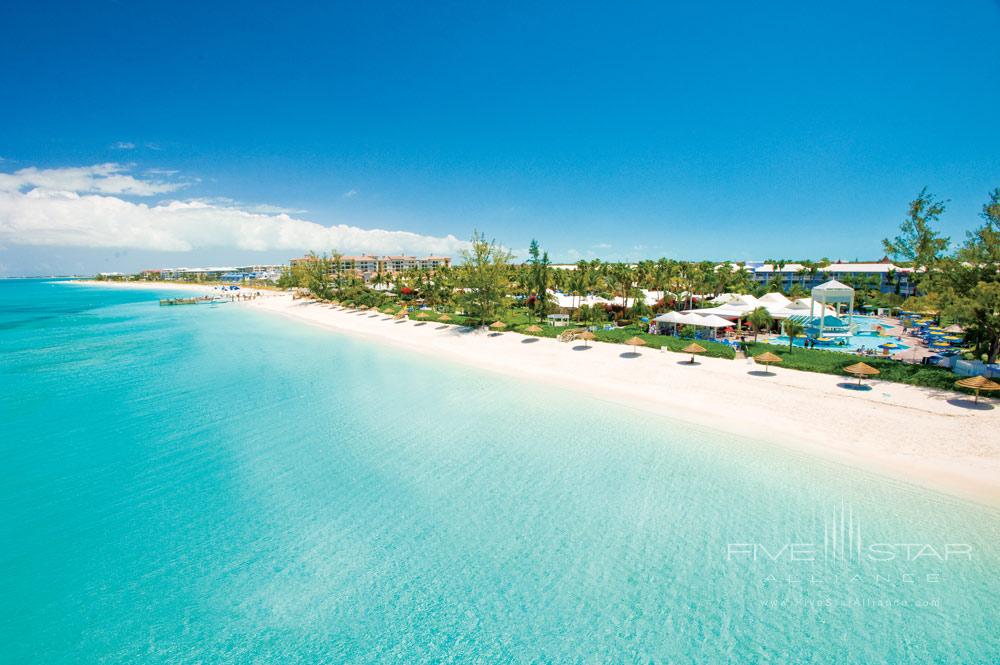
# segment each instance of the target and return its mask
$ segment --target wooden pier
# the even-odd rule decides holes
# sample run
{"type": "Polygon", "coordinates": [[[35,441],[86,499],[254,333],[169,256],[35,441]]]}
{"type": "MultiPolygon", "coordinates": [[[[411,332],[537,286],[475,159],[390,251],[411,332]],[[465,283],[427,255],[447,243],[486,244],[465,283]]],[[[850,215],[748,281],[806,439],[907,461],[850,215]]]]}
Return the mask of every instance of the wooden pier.
{"type": "Polygon", "coordinates": [[[205,304],[210,304],[224,301],[207,296],[202,297],[181,298],[163,299],[159,299],[159,305],[162,306],[190,305],[205,304]]]}

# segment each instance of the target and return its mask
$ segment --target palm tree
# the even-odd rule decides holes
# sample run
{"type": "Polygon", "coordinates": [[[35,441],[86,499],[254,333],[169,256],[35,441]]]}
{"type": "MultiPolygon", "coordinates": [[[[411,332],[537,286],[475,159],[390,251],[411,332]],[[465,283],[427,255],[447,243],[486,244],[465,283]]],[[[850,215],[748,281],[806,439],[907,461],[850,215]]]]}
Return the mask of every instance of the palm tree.
{"type": "Polygon", "coordinates": [[[614,290],[618,292],[623,299],[623,308],[627,310],[629,306],[629,299],[633,282],[633,271],[629,265],[622,263],[617,263],[609,266],[608,279],[614,290]]]}
{"type": "Polygon", "coordinates": [[[793,299],[808,297],[809,291],[802,285],[798,283],[794,283],[789,289],[786,295],[790,298],[793,299]]]}
{"type": "Polygon", "coordinates": [[[748,316],[747,320],[754,329],[754,342],[756,342],[758,334],[761,329],[769,328],[773,321],[772,317],[766,308],[761,306],[754,309],[748,316]]]}
{"type": "Polygon", "coordinates": [[[801,322],[790,319],[786,319],[783,323],[783,328],[784,332],[789,338],[789,352],[791,352],[793,347],[794,341],[798,336],[802,336],[805,332],[805,327],[801,322]]]}
{"type": "Polygon", "coordinates": [[[588,288],[589,272],[586,262],[580,260],[575,270],[565,271],[571,273],[569,276],[569,287],[571,296],[575,299],[575,310],[579,311],[581,300],[588,288]]]}

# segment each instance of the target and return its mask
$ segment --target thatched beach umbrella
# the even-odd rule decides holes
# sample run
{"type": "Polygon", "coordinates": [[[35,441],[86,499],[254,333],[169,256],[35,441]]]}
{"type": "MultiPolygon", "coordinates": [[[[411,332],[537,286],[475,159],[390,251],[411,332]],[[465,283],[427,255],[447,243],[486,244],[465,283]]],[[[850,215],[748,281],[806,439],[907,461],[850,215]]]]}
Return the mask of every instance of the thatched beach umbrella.
{"type": "Polygon", "coordinates": [[[576,337],[585,341],[585,347],[589,347],[588,342],[597,338],[594,332],[588,331],[583,331],[576,337]]]}
{"type": "Polygon", "coordinates": [[[499,333],[508,326],[503,322],[498,320],[492,323],[489,327],[499,333]]]}
{"type": "Polygon", "coordinates": [[[441,315],[438,320],[442,322],[446,322],[451,320],[452,318],[451,316],[446,313],[442,315],[441,315]]]}
{"type": "Polygon", "coordinates": [[[846,367],[845,366],[844,371],[858,378],[858,385],[861,385],[862,378],[876,376],[880,374],[879,370],[863,362],[860,362],[846,367]]]}
{"type": "Polygon", "coordinates": [[[421,312],[416,315],[416,318],[421,319],[425,319],[429,318],[429,314],[425,312],[421,312]]]}
{"type": "Polygon", "coordinates": [[[542,328],[537,325],[533,324],[523,329],[523,332],[534,334],[542,332],[542,328]]]}
{"type": "Polygon", "coordinates": [[[755,362],[764,364],[765,368],[765,372],[769,373],[769,365],[773,363],[782,363],[782,357],[768,351],[753,357],[755,362]]]}
{"type": "Polygon", "coordinates": [[[644,346],[648,343],[642,338],[637,336],[635,336],[624,341],[625,344],[633,347],[633,353],[639,354],[636,349],[639,347],[644,346]]]}
{"type": "Polygon", "coordinates": [[[978,399],[980,391],[986,391],[988,392],[1000,390],[1000,384],[989,379],[984,376],[980,375],[956,381],[955,385],[959,387],[975,390],[975,403],[978,403],[978,399]]]}
{"type": "Polygon", "coordinates": [[[707,352],[705,348],[693,342],[681,350],[685,353],[691,354],[691,358],[688,364],[694,364],[695,360],[694,355],[703,353],[707,352]]]}
{"type": "Polygon", "coordinates": [[[394,312],[394,308],[391,306],[385,306],[381,311],[385,314],[391,314],[394,312]]]}
{"type": "Polygon", "coordinates": [[[377,306],[375,305],[373,305],[368,308],[370,312],[378,312],[379,310],[377,306]]]}

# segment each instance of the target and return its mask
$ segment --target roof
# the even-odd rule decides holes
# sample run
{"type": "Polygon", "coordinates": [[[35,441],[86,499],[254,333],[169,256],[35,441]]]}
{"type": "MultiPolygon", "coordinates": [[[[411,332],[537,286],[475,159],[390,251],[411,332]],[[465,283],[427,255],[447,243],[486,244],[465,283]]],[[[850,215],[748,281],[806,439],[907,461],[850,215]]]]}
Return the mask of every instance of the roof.
{"type": "Polygon", "coordinates": [[[776,270],[776,265],[768,263],[760,266],[755,269],[755,272],[760,273],[769,273],[774,272],[789,273],[796,273],[805,269],[805,266],[799,263],[789,263],[782,265],[780,271],[776,270]]]}
{"type": "MultiPolygon", "coordinates": [[[[827,315],[823,317],[822,324],[824,328],[839,328],[848,325],[841,318],[831,315],[827,315]]],[[[806,315],[795,315],[787,317],[788,319],[806,325],[819,325],[818,317],[806,315]]]]}
{"type": "Polygon", "coordinates": [[[900,272],[911,272],[913,268],[902,268],[891,263],[875,262],[844,263],[837,262],[820,268],[821,271],[826,272],[861,273],[887,273],[891,271],[900,272]]]}
{"type": "Polygon", "coordinates": [[[715,328],[729,327],[733,326],[733,322],[716,315],[711,314],[704,316],[696,315],[692,315],[701,319],[701,321],[696,323],[692,323],[692,325],[715,328]]]}
{"type": "Polygon", "coordinates": [[[825,296],[850,296],[854,294],[854,288],[832,279],[812,288],[812,293],[819,293],[825,296]]]}
{"type": "Polygon", "coordinates": [[[771,292],[762,296],[757,300],[761,303],[772,303],[779,304],[786,307],[791,301],[781,293],[775,292],[771,292]]]}

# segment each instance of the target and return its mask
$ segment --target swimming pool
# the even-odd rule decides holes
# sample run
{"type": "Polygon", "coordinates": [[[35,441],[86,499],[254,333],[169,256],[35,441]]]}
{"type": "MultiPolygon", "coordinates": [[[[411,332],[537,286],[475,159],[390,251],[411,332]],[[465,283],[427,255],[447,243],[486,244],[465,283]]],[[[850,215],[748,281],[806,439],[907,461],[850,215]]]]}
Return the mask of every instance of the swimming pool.
{"type": "MultiPolygon", "coordinates": [[[[902,328],[888,323],[885,320],[869,316],[854,316],[853,321],[857,327],[857,334],[851,336],[834,338],[835,342],[846,341],[843,345],[835,343],[823,344],[817,344],[815,348],[838,351],[853,352],[863,349],[871,349],[881,354],[883,350],[879,347],[884,344],[892,343],[898,347],[890,350],[889,355],[912,348],[902,343],[895,334],[877,334],[876,329],[881,326],[890,333],[895,332],[902,332],[902,328]]],[[[770,341],[787,345],[789,340],[787,336],[782,335],[770,341]]],[[[806,337],[800,337],[795,339],[794,346],[805,347],[806,337]]]]}

